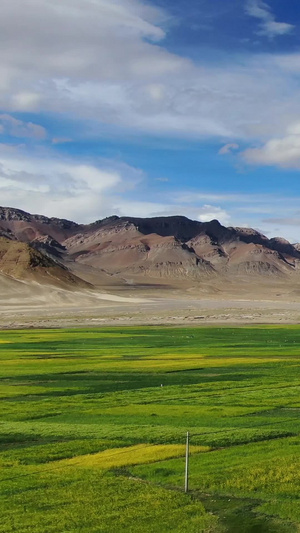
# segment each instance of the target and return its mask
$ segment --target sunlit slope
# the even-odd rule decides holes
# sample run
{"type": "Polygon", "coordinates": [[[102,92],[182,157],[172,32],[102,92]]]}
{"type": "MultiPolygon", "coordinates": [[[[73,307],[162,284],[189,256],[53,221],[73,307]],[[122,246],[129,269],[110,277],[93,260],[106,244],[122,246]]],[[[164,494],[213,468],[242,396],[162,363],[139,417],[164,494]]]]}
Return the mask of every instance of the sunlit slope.
{"type": "Polygon", "coordinates": [[[90,287],[88,284],[68,271],[65,267],[43,254],[26,243],[0,237],[0,272],[14,278],[21,280],[28,280],[65,287],[86,288],[90,287]]]}

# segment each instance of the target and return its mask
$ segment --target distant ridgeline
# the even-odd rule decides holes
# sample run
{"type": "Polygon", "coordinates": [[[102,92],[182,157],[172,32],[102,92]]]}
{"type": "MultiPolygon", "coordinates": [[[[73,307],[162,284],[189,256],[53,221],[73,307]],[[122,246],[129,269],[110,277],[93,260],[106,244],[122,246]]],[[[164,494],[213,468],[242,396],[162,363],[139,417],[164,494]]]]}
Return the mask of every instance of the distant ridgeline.
{"type": "Polygon", "coordinates": [[[287,278],[297,275],[300,262],[300,244],[291,244],[283,238],[268,238],[254,229],[222,226],[217,220],[203,223],[180,216],[145,218],[111,216],[87,225],[77,223],[64,219],[54,218],[28,213],[19,209],[0,207],[0,272],[19,278],[28,277],[34,272],[35,276],[44,269],[43,280],[47,284],[47,269],[56,268],[56,278],[59,282],[84,285],[87,271],[93,272],[93,283],[100,284],[110,279],[118,280],[123,283],[146,282],[154,279],[169,282],[173,280],[183,280],[191,283],[230,278],[247,280],[264,276],[287,278]],[[15,268],[16,263],[22,263],[23,268],[15,268]]]}

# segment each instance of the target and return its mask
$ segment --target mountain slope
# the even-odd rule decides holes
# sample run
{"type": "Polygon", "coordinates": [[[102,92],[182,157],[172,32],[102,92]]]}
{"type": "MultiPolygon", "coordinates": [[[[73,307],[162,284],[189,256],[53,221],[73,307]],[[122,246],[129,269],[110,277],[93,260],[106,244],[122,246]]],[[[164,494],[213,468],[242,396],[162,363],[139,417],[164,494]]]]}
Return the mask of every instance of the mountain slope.
{"type": "Polygon", "coordinates": [[[184,217],[163,217],[148,219],[115,216],[80,228],[81,232],[64,241],[69,254],[76,262],[106,270],[112,274],[133,275],[153,278],[158,277],[164,278],[201,279],[205,276],[229,276],[243,275],[260,276],[288,276],[297,268],[300,258],[300,253],[294,246],[282,239],[269,239],[258,231],[247,228],[225,228],[216,220],[206,223],[191,221],[184,217]]]}
{"type": "MultiPolygon", "coordinates": [[[[42,256],[52,260],[54,264],[39,267],[49,277],[50,269],[63,269],[62,264],[78,276],[98,284],[150,283],[155,279],[170,281],[183,280],[193,283],[219,279],[222,284],[228,280],[244,280],[257,278],[257,282],[266,277],[292,278],[298,275],[300,263],[300,248],[281,238],[269,238],[252,228],[224,227],[216,220],[204,223],[180,216],[145,218],[113,216],[85,225],[62,219],[33,215],[17,209],[2,207],[0,211],[0,234],[12,242],[24,242],[40,252],[42,256]]],[[[14,272],[19,269],[7,255],[5,272],[14,272]]],[[[29,261],[29,266],[22,272],[22,276],[35,272],[36,267],[29,261]]]]}
{"type": "Polygon", "coordinates": [[[67,288],[76,287],[87,288],[88,284],[71,273],[67,268],[56,262],[51,258],[44,255],[26,243],[15,240],[9,240],[4,237],[0,237],[0,272],[18,280],[30,280],[42,283],[50,284],[58,286],[63,286],[67,288]]]}

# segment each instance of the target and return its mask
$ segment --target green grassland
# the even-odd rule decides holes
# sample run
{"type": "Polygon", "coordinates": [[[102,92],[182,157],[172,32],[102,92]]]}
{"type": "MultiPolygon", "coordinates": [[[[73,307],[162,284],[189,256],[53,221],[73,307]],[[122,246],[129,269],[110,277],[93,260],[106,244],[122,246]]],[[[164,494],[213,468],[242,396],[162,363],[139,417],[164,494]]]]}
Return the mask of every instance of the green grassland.
{"type": "Polygon", "coordinates": [[[300,326],[172,328],[160,327],[0,331],[0,533],[124,532],[255,533],[300,532],[300,326]],[[185,438],[187,430],[191,433],[190,476],[190,493],[184,494],[185,438]]]}

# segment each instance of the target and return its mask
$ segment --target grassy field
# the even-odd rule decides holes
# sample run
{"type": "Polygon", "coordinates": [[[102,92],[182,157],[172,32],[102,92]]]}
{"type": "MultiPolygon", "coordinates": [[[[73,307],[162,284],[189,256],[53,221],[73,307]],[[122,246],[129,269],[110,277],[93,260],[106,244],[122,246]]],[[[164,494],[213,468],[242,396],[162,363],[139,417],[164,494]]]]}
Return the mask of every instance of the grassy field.
{"type": "Polygon", "coordinates": [[[279,533],[300,531],[300,326],[238,328],[165,328],[161,327],[96,329],[0,331],[1,399],[0,428],[0,533],[124,532],[141,533],[171,532],[208,533],[234,532],[239,533],[279,533]],[[184,494],[185,438],[187,430],[191,433],[190,494],[184,494]]]}

